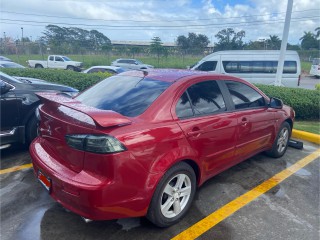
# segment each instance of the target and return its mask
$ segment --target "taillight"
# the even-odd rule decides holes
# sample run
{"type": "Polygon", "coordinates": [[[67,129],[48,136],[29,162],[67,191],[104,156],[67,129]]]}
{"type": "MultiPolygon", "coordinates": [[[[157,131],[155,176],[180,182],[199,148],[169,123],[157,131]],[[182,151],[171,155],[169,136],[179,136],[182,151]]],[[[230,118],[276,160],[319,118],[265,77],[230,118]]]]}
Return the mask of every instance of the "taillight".
{"type": "Polygon", "coordinates": [[[127,150],[125,146],[115,138],[113,136],[107,135],[94,135],[80,134],[77,134],[73,135],[66,135],[65,138],[68,145],[73,148],[84,151],[96,153],[114,153],[123,151],[127,150]]]}
{"type": "Polygon", "coordinates": [[[302,75],[299,75],[298,80],[298,86],[300,86],[301,76],[302,75]]]}

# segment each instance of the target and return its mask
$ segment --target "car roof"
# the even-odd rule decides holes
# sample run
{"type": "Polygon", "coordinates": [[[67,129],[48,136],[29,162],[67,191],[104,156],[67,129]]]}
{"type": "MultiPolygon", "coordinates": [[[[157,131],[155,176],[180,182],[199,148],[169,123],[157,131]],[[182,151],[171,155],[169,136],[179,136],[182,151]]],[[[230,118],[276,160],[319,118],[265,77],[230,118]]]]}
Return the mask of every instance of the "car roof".
{"type": "Polygon", "coordinates": [[[121,60],[132,60],[136,61],[138,59],[125,58],[118,58],[120,59],[116,59],[116,61],[121,60]]]}
{"type": "Polygon", "coordinates": [[[0,65],[4,64],[8,65],[9,64],[23,67],[24,69],[24,66],[20,64],[10,61],[4,61],[0,60],[0,65]]]}
{"type": "Polygon", "coordinates": [[[95,68],[105,68],[117,70],[115,69],[121,69],[121,67],[113,66],[93,66],[88,69],[95,68]]]}
{"type": "Polygon", "coordinates": [[[170,69],[147,69],[145,70],[141,70],[129,71],[119,74],[120,75],[126,75],[140,77],[145,77],[157,80],[168,82],[174,82],[180,79],[191,76],[208,76],[217,77],[226,76],[221,74],[217,74],[201,71],[190,70],[170,69]]]}

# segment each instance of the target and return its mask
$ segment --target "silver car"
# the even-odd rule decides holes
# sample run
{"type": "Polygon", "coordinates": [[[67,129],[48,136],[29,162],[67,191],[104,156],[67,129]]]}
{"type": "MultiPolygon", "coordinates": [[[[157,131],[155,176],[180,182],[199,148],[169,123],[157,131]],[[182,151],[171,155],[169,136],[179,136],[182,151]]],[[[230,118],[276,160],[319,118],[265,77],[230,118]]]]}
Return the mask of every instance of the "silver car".
{"type": "Polygon", "coordinates": [[[114,61],[113,61],[111,65],[114,66],[121,67],[125,69],[135,69],[133,70],[143,69],[154,68],[154,66],[145,64],[135,59],[118,59],[114,61]]]}

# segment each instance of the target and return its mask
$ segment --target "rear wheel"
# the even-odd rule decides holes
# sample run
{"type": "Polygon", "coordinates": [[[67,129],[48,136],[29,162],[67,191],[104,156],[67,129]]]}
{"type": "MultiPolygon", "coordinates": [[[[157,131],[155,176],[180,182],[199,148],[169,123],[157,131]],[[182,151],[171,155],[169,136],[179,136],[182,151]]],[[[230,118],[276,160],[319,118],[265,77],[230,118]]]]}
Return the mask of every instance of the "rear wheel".
{"type": "Polygon", "coordinates": [[[272,149],[266,152],[266,154],[272,157],[278,158],[283,156],[287,149],[291,132],[291,128],[288,122],[284,122],[281,126],[277,136],[273,144],[272,149]]]}
{"type": "Polygon", "coordinates": [[[150,204],[149,209],[147,214],[147,218],[156,225],[160,227],[167,227],[176,223],[182,219],[190,207],[195,194],[196,186],[196,177],[192,167],[185,163],[181,162],[169,169],[162,178],[159,183],[150,204]]]}
{"type": "Polygon", "coordinates": [[[71,70],[74,71],[76,69],[72,66],[67,66],[67,70],[71,70]]]}
{"type": "Polygon", "coordinates": [[[44,67],[40,64],[38,64],[34,67],[37,68],[42,68],[44,67]]]}

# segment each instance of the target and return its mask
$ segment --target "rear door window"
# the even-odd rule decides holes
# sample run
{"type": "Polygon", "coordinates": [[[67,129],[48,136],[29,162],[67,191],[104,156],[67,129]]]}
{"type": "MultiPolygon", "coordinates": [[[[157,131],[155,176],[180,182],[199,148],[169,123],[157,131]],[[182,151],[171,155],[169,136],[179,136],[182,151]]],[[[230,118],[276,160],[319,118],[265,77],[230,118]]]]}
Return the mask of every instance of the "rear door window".
{"type": "Polygon", "coordinates": [[[179,118],[184,118],[189,117],[195,115],[206,115],[226,111],[226,105],[219,87],[216,81],[205,81],[203,82],[197,83],[189,87],[186,92],[182,95],[177,104],[176,109],[176,113],[179,118]]]}

